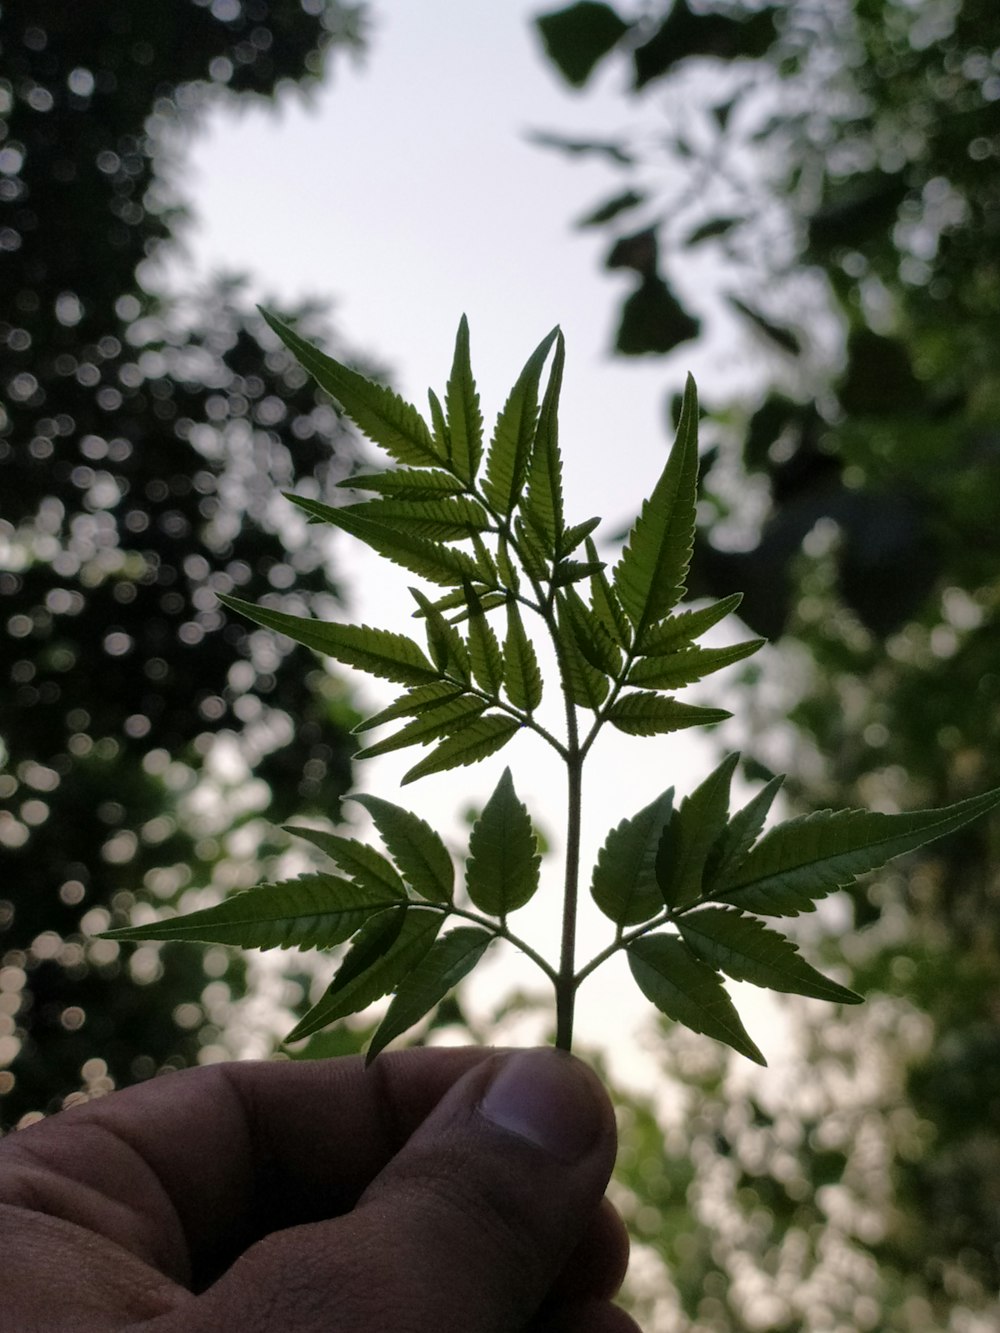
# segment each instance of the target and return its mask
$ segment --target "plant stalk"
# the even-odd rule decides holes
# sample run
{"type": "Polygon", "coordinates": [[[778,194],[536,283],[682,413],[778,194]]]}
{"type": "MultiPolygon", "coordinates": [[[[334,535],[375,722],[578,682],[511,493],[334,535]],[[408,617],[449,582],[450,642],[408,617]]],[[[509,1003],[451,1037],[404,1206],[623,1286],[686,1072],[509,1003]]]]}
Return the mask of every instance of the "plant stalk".
{"type": "MultiPolygon", "coordinates": [[[[582,800],[582,771],[583,757],[579,751],[576,734],[570,736],[570,754],[567,760],[568,809],[566,835],[565,876],[561,949],[559,972],[556,987],[557,1025],[555,1046],[559,1049],[571,1052],[577,982],[575,974],[575,945],[577,921],[582,800]]],[[[573,717],[571,704],[569,710],[573,717]]],[[[575,715],[573,719],[575,734],[575,715]]]]}

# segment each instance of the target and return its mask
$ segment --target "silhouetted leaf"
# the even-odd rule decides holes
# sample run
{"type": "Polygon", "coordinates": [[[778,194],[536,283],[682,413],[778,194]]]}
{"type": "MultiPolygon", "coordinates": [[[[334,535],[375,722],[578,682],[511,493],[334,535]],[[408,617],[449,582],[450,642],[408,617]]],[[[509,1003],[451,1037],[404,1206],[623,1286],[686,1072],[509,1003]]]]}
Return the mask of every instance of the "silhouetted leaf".
{"type": "Polygon", "coordinates": [[[466,318],[463,314],[460,322],[455,348],[452,370],[446,393],[447,423],[451,463],[458,475],[467,483],[471,484],[477,473],[483,446],[483,423],[478,394],[470,363],[469,330],[466,318]]]}
{"type": "Polygon", "coordinates": [[[515,719],[501,713],[488,713],[462,725],[458,733],[447,738],[425,758],[407,772],[401,781],[404,785],[426,775],[474,763],[501,749],[521,727],[515,719]]]}
{"type": "Polygon", "coordinates": [[[718,648],[685,648],[663,655],[641,657],[629,670],[625,683],[630,685],[674,690],[698,681],[715,672],[746,658],[759,650],[767,640],[757,639],[718,648]]]}
{"type": "Polygon", "coordinates": [[[509,768],[507,767],[474,825],[470,837],[466,876],[467,889],[472,902],[483,911],[503,919],[506,915],[527,903],[538,888],[540,859],[529,813],[516,794],[509,768]]]}
{"type": "Polygon", "coordinates": [[[538,415],[538,391],[542,366],[560,330],[554,328],[529,357],[496,422],[486,461],[486,471],[482,485],[483,494],[494,509],[507,518],[520,500],[530,461],[538,415]]]}
{"type": "Polygon", "coordinates": [[[775,37],[774,8],[768,7],[739,19],[716,13],[693,13],[686,0],[675,0],[667,17],[650,39],[632,52],[635,69],[635,88],[639,89],[670,71],[677,62],[693,56],[707,56],[725,60],[740,58],[758,59],[765,54],[775,37]]]}
{"type": "Polygon", "coordinates": [[[621,214],[645,202],[646,194],[630,189],[615,195],[597,208],[577,221],[576,226],[581,229],[605,224],[621,214]]]}
{"type": "Polygon", "coordinates": [[[709,850],[724,827],[727,819],[731,778],[740,757],[734,753],[727,756],[717,768],[691,793],[682,800],[659,846],[656,862],[656,872],[664,903],[671,908],[682,907],[696,900],[702,892],[702,877],[709,850]]]}
{"type": "Polygon", "coordinates": [[[448,903],[452,899],[454,887],[454,866],[449,851],[438,833],[418,815],[381,798],[366,793],[351,798],[368,810],[382,839],[407,883],[421,896],[433,902],[448,903]]]}
{"type": "Polygon", "coordinates": [[[538,707],[542,697],[543,683],[534,647],[525,630],[516,601],[512,601],[507,604],[508,627],[503,649],[505,686],[508,698],[515,707],[529,713],[538,707]]]}
{"type": "Polygon", "coordinates": [[[681,304],[665,281],[653,273],[644,279],[638,288],[624,302],[615,342],[615,350],[623,355],[666,354],[683,342],[697,337],[701,328],[700,320],[689,313],[681,304]]]}
{"type": "Polygon", "coordinates": [[[340,869],[360,885],[370,891],[405,901],[407,896],[405,886],[393,864],[377,849],[358,839],[325,830],[288,824],[287,831],[310,842],[336,863],[340,869]]]}
{"type": "Polygon", "coordinates": [[[729,711],[685,704],[673,699],[649,692],[637,691],[619,697],[608,711],[607,720],[620,730],[633,735],[646,735],[663,734],[694,726],[708,725],[722,721],[731,716],[729,711]]]}
{"type": "Polygon", "coordinates": [[[591,894],[599,909],[617,925],[624,927],[640,924],[651,919],[663,909],[663,899],[657,882],[655,868],[657,848],[672,816],[674,788],[670,788],[632,817],[623,820],[609,832],[600,851],[594,868],[591,894]]]}
{"type": "Polygon", "coordinates": [[[542,39],[548,57],[572,87],[583,87],[596,65],[609,53],[631,26],[623,20],[610,5],[592,0],[579,0],[565,8],[540,15],[534,20],[542,39]]]}

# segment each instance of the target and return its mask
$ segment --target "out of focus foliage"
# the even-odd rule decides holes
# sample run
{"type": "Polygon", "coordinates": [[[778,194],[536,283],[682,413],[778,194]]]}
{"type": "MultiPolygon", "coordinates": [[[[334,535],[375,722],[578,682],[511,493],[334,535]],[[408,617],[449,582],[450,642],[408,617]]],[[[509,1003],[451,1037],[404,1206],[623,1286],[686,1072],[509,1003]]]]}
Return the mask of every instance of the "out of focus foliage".
{"type": "MultiPolygon", "coordinates": [[[[614,162],[622,180],[583,222],[608,234],[608,267],[633,270],[639,283],[621,311],[617,350],[627,354],[664,352],[705,331],[719,348],[720,371],[750,364],[754,385],[741,402],[715,400],[716,445],[704,462],[704,526],[697,556],[700,589],[748,588],[741,612],[756,631],[780,640],[770,671],[773,706],[757,713],[758,773],[773,764],[797,770],[791,796],[802,809],[847,803],[895,809],[949,801],[1000,781],[1000,6],[985,0],[686,3],[641,6],[574,4],[539,19],[539,34],[556,68],[577,88],[605,64],[629,72],[631,132],[564,145],[614,162]]],[[[628,1207],[650,1253],[667,1262],[677,1329],[991,1329],[1000,1318],[1000,987],[1000,832],[995,819],[852,897],[838,920],[844,978],[874,998],[850,1020],[816,1027],[789,1013],[789,1070],[736,1097],[722,1070],[697,1068],[670,1033],[686,1114],[663,1143],[663,1119],[637,1109],[628,1207]]]]}
{"type": "Polygon", "coordinates": [[[0,11],[0,345],[0,596],[0,1123],[84,1094],[224,1053],[233,1000],[244,991],[243,971],[223,952],[138,950],[125,960],[93,931],[128,919],[137,902],[171,906],[188,890],[216,892],[260,878],[270,825],[303,810],[333,815],[349,778],[350,700],[303,650],[283,654],[272,638],[227,621],[215,593],[239,589],[331,596],[321,552],[275,501],[281,488],[325,491],[357,456],[352,437],[246,306],[237,282],[182,301],[155,295],[155,262],[175,237],[184,202],[170,136],[223,96],[273,96],[318,78],[327,48],[359,43],[359,9],[320,0],[50,0],[5,0],[0,11]]]}

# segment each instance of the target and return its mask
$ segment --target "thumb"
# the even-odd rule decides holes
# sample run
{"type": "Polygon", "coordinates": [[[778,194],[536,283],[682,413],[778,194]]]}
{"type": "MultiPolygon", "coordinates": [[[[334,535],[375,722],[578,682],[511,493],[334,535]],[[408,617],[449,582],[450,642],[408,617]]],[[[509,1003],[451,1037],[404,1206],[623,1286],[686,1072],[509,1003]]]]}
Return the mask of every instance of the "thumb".
{"type": "MultiPolygon", "coordinates": [[[[520,1333],[534,1318],[600,1206],[613,1164],[616,1138],[613,1110],[598,1079],[585,1065],[562,1052],[540,1049],[491,1056],[458,1080],[368,1188],[351,1213],[338,1219],[276,1233],[252,1248],[231,1271],[214,1292],[228,1287],[227,1313],[233,1298],[268,1311],[272,1327],[359,1333],[520,1333]]],[[[240,1322],[241,1329],[256,1328],[253,1317],[240,1322]]]]}

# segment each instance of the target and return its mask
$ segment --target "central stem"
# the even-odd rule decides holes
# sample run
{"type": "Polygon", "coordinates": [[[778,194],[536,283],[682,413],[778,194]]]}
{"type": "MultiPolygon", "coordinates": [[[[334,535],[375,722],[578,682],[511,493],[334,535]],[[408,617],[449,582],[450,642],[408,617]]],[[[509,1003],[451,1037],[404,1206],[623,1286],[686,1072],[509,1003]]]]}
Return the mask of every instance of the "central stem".
{"type": "Polygon", "coordinates": [[[575,966],[575,945],[577,917],[582,798],[582,771],[583,757],[579,752],[577,737],[574,733],[570,738],[570,753],[567,761],[568,791],[567,839],[565,861],[565,877],[561,952],[556,994],[557,1013],[556,1048],[571,1051],[576,987],[575,966]]]}

